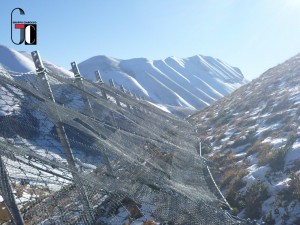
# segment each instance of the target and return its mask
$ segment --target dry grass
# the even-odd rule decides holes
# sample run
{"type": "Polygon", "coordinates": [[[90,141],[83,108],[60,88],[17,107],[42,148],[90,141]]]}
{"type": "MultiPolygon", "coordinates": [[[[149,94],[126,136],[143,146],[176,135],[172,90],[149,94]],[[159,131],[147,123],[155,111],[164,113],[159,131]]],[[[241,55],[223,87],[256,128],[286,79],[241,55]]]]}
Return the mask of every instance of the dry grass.
{"type": "Polygon", "coordinates": [[[231,180],[229,180],[229,182],[226,193],[225,192],[226,198],[227,200],[236,213],[237,213],[242,210],[242,209],[244,206],[243,204],[244,198],[239,191],[242,188],[247,184],[241,179],[248,174],[248,172],[245,168],[241,167],[234,170],[234,169],[231,170],[232,176],[231,180]]]}
{"type": "Polygon", "coordinates": [[[0,224],[2,224],[9,221],[10,219],[11,221],[11,217],[9,212],[6,207],[4,203],[2,203],[4,202],[0,203],[0,224]]]}
{"type": "Polygon", "coordinates": [[[259,179],[258,181],[254,183],[250,186],[247,188],[245,196],[245,213],[246,217],[254,219],[257,218],[261,217],[262,209],[262,203],[269,197],[268,190],[268,185],[259,179]]]}
{"type": "Polygon", "coordinates": [[[225,194],[226,198],[230,204],[234,209],[235,212],[239,212],[243,207],[240,202],[244,198],[240,195],[239,190],[245,186],[245,182],[241,179],[249,173],[246,169],[248,163],[244,160],[242,164],[236,164],[237,159],[232,151],[230,151],[223,155],[219,153],[214,154],[210,159],[212,160],[213,164],[217,166],[220,169],[219,174],[213,174],[217,182],[221,189],[226,190],[225,194]]]}
{"type": "Polygon", "coordinates": [[[289,182],[289,187],[288,189],[289,191],[293,196],[295,198],[298,200],[300,200],[300,175],[293,172],[292,172],[290,176],[291,180],[289,182]]]}
{"type": "MultiPolygon", "coordinates": [[[[244,161],[244,163],[240,165],[236,165],[237,160],[234,153],[231,150],[224,155],[222,155],[218,153],[215,154],[210,158],[213,163],[219,168],[222,175],[223,176],[219,176],[218,183],[222,189],[226,187],[230,189],[239,188],[237,187],[242,188],[243,184],[242,179],[246,174],[247,176],[247,172],[245,168],[246,167],[246,163],[244,161]]],[[[239,189],[235,189],[236,192],[239,189]]]]}
{"type": "Polygon", "coordinates": [[[262,151],[259,155],[258,160],[258,164],[259,168],[260,166],[264,166],[270,163],[272,160],[275,154],[271,151],[262,151]]]}
{"type": "Polygon", "coordinates": [[[19,185],[21,186],[17,185],[19,186],[16,186],[16,192],[17,198],[21,198],[23,195],[25,188],[26,187],[19,185]]]}
{"type": "Polygon", "coordinates": [[[285,161],[284,160],[287,152],[289,151],[293,144],[297,139],[297,134],[296,136],[293,132],[292,134],[290,134],[286,142],[285,146],[275,150],[276,151],[271,151],[267,149],[266,149],[260,153],[258,160],[258,164],[259,166],[263,166],[269,164],[273,172],[274,171],[279,171],[284,169],[284,165],[285,161]]]}
{"type": "Polygon", "coordinates": [[[247,152],[247,156],[254,155],[252,154],[258,153],[258,155],[265,154],[265,153],[270,151],[272,147],[272,145],[268,143],[261,143],[261,141],[256,141],[255,144],[248,148],[247,152]]]}
{"type": "Polygon", "coordinates": [[[154,222],[156,221],[151,220],[143,222],[143,225],[155,225],[158,223],[154,222]]]}
{"type": "Polygon", "coordinates": [[[263,166],[269,164],[273,172],[283,170],[284,166],[284,162],[285,156],[288,150],[287,148],[283,147],[273,151],[266,151],[262,153],[259,157],[258,164],[258,166],[263,166]]]}

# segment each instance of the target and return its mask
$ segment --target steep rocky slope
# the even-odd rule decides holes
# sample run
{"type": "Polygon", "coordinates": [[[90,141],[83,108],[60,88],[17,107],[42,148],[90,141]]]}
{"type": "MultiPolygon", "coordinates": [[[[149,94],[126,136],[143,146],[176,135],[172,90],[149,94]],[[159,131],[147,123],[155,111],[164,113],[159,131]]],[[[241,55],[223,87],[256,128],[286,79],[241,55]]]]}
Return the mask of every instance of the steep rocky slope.
{"type": "Polygon", "coordinates": [[[190,117],[189,121],[198,127],[198,132],[203,143],[203,150],[207,155],[217,166],[214,172],[218,177],[218,181],[229,202],[239,216],[248,217],[264,220],[268,224],[300,224],[300,218],[300,126],[300,54],[267,71],[258,78],[237,90],[229,96],[218,101],[211,106],[190,117]]]}
{"type": "MultiPolygon", "coordinates": [[[[19,68],[4,66],[0,71],[0,223],[8,223],[10,211],[15,224],[37,224],[60,224],[143,225],[149,224],[156,225],[166,224],[191,225],[205,224],[210,225],[233,224],[240,220],[229,215],[227,205],[215,186],[210,176],[207,162],[196,153],[196,138],[193,127],[187,121],[158,109],[147,101],[135,98],[107,85],[67,76],[47,65],[36,73],[9,72],[6,68],[15,71],[19,68]]],[[[19,53],[8,49],[7,55],[16,58],[24,58],[19,53]]],[[[25,72],[32,69],[23,67],[25,72]]]]}

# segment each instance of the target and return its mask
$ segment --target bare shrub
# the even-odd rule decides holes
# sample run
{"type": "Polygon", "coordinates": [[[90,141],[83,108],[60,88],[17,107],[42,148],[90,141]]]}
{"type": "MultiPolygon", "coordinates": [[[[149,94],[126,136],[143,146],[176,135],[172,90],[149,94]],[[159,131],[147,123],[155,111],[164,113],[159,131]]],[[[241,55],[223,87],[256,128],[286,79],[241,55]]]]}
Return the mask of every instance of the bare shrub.
{"type": "Polygon", "coordinates": [[[261,211],[262,203],[269,197],[268,190],[268,185],[263,182],[264,181],[259,180],[258,181],[254,183],[250,186],[247,188],[245,196],[245,216],[253,219],[262,217],[261,216],[261,211]]]}

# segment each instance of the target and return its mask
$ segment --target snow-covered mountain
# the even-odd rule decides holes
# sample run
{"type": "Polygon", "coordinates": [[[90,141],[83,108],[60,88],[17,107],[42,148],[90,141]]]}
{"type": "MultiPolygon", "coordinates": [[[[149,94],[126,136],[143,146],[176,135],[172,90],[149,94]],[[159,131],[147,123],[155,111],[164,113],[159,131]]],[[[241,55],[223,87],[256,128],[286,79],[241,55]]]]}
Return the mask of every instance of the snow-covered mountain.
{"type": "MultiPolygon", "coordinates": [[[[128,90],[136,94],[144,97],[166,111],[186,115],[191,114],[194,110],[203,108],[208,106],[218,99],[227,95],[247,82],[239,69],[231,66],[218,59],[206,56],[197,55],[189,58],[170,57],[163,60],[151,60],[143,58],[139,58],[126,60],[121,60],[104,56],[96,56],[82,62],[78,66],[83,76],[90,80],[95,80],[95,71],[99,69],[103,80],[107,83],[112,78],[117,86],[123,85],[128,90]]],[[[2,45],[0,45],[0,67],[17,72],[26,72],[35,70],[30,54],[26,52],[19,52],[2,45]]],[[[73,73],[48,61],[44,61],[44,65],[54,73],[70,77],[73,73]]]]}
{"type": "Polygon", "coordinates": [[[185,107],[191,109],[201,109],[209,105],[222,97],[227,95],[239,87],[246,83],[246,81],[240,70],[227,64],[216,58],[199,55],[187,58],[170,57],[163,60],[152,60],[144,58],[139,58],[124,60],[103,56],[96,56],[86,60],[78,64],[81,73],[88,79],[95,80],[95,71],[99,70],[104,81],[107,82],[112,78],[117,86],[122,85],[133,92],[146,98],[155,103],[161,104],[168,108],[172,111],[176,107],[185,107]]]}
{"type": "MultiPolygon", "coordinates": [[[[35,67],[31,57],[30,53],[26,52],[19,52],[13,49],[7,47],[3,45],[0,45],[0,68],[11,71],[15,72],[19,72],[23,73],[31,71],[35,71],[35,67]]],[[[72,77],[73,73],[48,61],[43,60],[44,64],[47,68],[48,69],[55,73],[59,74],[63,76],[72,77]]]]}
{"type": "Polygon", "coordinates": [[[266,224],[300,224],[300,84],[300,54],[267,71],[255,80],[239,89],[230,95],[218,101],[211,106],[190,117],[188,121],[198,126],[204,149],[210,158],[218,167],[214,174],[219,174],[218,181],[234,211],[243,217],[251,217],[265,220],[266,224]]]}

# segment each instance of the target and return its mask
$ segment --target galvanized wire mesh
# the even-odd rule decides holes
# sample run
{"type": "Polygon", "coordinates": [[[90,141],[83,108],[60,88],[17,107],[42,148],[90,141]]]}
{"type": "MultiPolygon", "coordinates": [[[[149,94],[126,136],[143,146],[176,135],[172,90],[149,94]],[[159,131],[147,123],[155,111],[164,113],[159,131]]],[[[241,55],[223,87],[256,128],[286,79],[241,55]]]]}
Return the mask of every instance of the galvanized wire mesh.
{"type": "Polygon", "coordinates": [[[48,71],[49,81],[56,103],[48,99],[38,74],[21,74],[17,76],[6,71],[0,71],[0,154],[11,184],[18,207],[26,224],[215,224],[235,224],[239,223],[219,207],[222,198],[214,194],[215,187],[208,180],[206,161],[196,153],[196,139],[193,128],[185,121],[154,107],[146,101],[137,99],[113,88],[83,80],[84,90],[76,85],[73,78],[66,78],[48,71]],[[70,167],[56,128],[58,124],[64,128],[75,160],[75,167],[70,167]],[[91,108],[84,103],[87,98],[91,108]],[[102,92],[107,94],[107,100],[102,92]]]}

